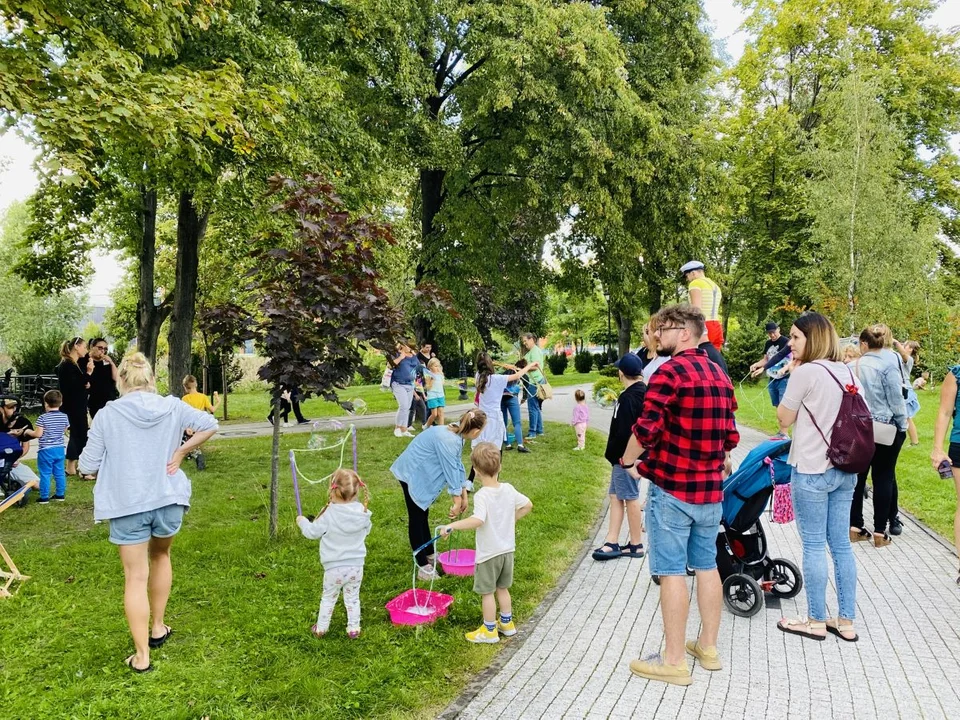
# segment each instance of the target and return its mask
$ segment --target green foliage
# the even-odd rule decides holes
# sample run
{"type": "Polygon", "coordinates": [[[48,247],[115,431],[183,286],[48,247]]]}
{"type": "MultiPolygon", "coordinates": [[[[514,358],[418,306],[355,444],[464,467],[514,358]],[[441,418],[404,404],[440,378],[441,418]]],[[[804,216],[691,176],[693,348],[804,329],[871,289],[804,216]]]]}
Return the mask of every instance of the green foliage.
{"type": "Polygon", "coordinates": [[[35,328],[33,332],[16,346],[11,352],[12,363],[17,373],[22,375],[53,374],[61,359],[60,354],[60,347],[66,337],[61,334],[42,329],[35,328]]]}
{"type": "MultiPolygon", "coordinates": [[[[767,338],[762,325],[743,323],[730,330],[723,354],[726,361],[731,379],[736,383],[748,376],[750,366],[763,356],[763,348],[767,338]]],[[[789,328],[784,328],[785,333],[789,332],[789,328]]]]}
{"type": "Polygon", "coordinates": [[[562,352],[561,353],[551,354],[546,356],[547,365],[551,374],[556,375],[563,375],[569,363],[567,355],[562,352]]]}
{"type": "Polygon", "coordinates": [[[619,381],[619,376],[615,377],[606,377],[604,376],[595,381],[593,385],[593,394],[595,398],[601,390],[608,389],[615,391],[618,394],[623,391],[623,384],[619,381]]]}
{"type": "Polygon", "coordinates": [[[619,378],[619,369],[611,364],[610,365],[606,365],[598,370],[601,377],[619,378]]]}
{"type": "Polygon", "coordinates": [[[48,375],[59,361],[59,344],[76,334],[76,327],[84,312],[85,299],[76,292],[66,292],[60,295],[39,295],[10,269],[24,256],[23,241],[30,218],[28,205],[16,202],[8,209],[0,229],[0,296],[6,300],[0,304],[0,344],[3,350],[13,358],[19,372],[41,372],[48,375]],[[56,350],[51,357],[50,350],[54,346],[56,350]]]}
{"type": "Polygon", "coordinates": [[[591,352],[584,350],[579,350],[574,357],[574,366],[577,372],[584,373],[589,372],[593,366],[594,356],[591,352]]]}

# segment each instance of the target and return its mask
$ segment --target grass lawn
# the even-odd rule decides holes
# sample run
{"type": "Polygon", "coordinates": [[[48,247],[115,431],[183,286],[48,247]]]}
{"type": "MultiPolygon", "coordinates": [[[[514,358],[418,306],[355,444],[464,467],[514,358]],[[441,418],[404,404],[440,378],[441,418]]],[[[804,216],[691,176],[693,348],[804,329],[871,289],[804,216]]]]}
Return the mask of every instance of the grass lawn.
{"type": "MultiPolygon", "coordinates": [[[[256,422],[265,420],[270,408],[269,394],[265,392],[242,392],[232,393],[227,397],[229,422],[256,422]]],[[[340,401],[352,401],[359,398],[367,404],[366,414],[372,414],[396,411],[396,402],[392,394],[376,385],[351,386],[339,392],[340,401]]],[[[306,418],[313,418],[343,416],[347,414],[339,405],[313,397],[301,404],[301,409],[306,418]]],[[[594,382],[599,376],[598,372],[584,373],[568,372],[561,376],[548,375],[549,382],[555,386],[567,386],[594,382]]],[[[461,401],[454,380],[448,379],[446,390],[446,400],[447,406],[465,402],[473,403],[473,382],[472,377],[469,382],[470,389],[467,401],[461,401]]],[[[217,415],[222,418],[222,410],[217,415]]],[[[292,414],[291,421],[295,421],[292,414]]]]}
{"type": "MultiPolygon", "coordinates": [[[[931,467],[929,459],[932,449],[933,432],[939,400],[939,391],[928,391],[918,393],[922,409],[914,419],[918,430],[920,443],[917,447],[910,447],[908,438],[900,454],[897,469],[899,505],[951,542],[953,543],[953,522],[957,499],[953,481],[943,481],[931,467]]],[[[754,385],[745,384],[737,387],[739,410],[737,414],[738,420],[748,426],[772,433],[777,431],[774,409],[771,405],[765,382],[754,385]]]]}
{"type": "MultiPolygon", "coordinates": [[[[359,433],[360,472],[371,487],[373,520],[362,589],[363,633],[359,641],[346,639],[343,603],[337,606],[329,636],[316,641],[307,630],[316,617],[322,578],[317,543],[304,539],[294,524],[295,507],[286,461],[281,466],[281,536],[274,542],[266,537],[270,438],[219,441],[207,445],[208,468],[203,474],[186,468],[194,481],[193,505],[174,547],[174,586],[166,620],[177,632],[165,647],[153,652],[154,673],[134,676],[121,662],[133,651],[122,610],[123,579],[117,553],[107,540],[108,526],[92,522],[92,483],[69,482],[67,503],[8,510],[0,520],[0,536],[23,573],[33,576],[14,598],[0,601],[0,706],[5,717],[282,718],[406,718],[435,716],[497,652],[497,646],[473,646],[462,635],[480,624],[480,599],[472,593],[472,578],[443,577],[435,589],[456,596],[448,617],[421,628],[392,627],[383,604],[410,586],[412,566],[403,498],[388,468],[407,443],[386,429],[369,429],[359,433]]],[[[506,453],[503,477],[533,499],[534,512],[518,523],[516,577],[512,592],[518,621],[523,623],[577,554],[604,498],[609,470],[602,457],[603,441],[596,432],[583,453],[570,452],[569,427],[554,424],[529,455],[506,453]]],[[[301,461],[307,476],[319,477],[334,467],[327,452],[301,461]]],[[[326,500],[322,485],[303,488],[305,512],[316,513],[326,500]]],[[[308,435],[283,435],[283,449],[306,446],[308,435]]],[[[432,524],[442,523],[448,503],[440,501],[430,516],[432,524]]],[[[455,533],[465,546],[473,546],[473,533],[455,533]]]]}

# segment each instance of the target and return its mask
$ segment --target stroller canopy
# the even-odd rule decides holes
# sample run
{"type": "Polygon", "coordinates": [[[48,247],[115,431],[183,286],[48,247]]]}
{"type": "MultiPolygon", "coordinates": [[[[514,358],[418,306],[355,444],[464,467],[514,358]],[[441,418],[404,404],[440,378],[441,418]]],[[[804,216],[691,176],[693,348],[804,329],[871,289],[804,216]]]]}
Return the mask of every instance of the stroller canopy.
{"type": "Polygon", "coordinates": [[[741,531],[753,525],[762,514],[772,493],[774,484],[784,484],[790,481],[791,469],[786,460],[791,445],[791,440],[772,440],[760,444],[746,456],[736,472],[729,476],[723,484],[722,524],[729,529],[741,531]]]}

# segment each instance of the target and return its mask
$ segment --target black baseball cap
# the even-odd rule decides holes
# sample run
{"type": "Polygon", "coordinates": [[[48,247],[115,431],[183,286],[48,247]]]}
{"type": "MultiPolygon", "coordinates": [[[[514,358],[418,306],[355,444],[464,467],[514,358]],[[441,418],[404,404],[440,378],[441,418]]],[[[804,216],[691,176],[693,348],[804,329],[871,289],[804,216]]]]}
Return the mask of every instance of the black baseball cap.
{"type": "Polygon", "coordinates": [[[779,329],[778,323],[771,321],[765,324],[765,332],[769,333],[779,329]]]}
{"type": "Polygon", "coordinates": [[[640,358],[635,353],[627,353],[618,360],[614,365],[625,375],[631,377],[637,377],[642,374],[643,364],[640,358]]]}

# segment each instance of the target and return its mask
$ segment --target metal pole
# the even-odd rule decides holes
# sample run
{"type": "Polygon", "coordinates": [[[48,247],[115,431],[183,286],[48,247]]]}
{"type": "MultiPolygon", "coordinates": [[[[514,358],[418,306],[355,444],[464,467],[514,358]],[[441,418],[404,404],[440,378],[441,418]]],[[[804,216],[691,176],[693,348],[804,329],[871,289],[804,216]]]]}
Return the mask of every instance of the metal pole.
{"type": "Polygon", "coordinates": [[[459,401],[467,400],[467,372],[466,361],[464,353],[464,347],[463,340],[461,337],[459,341],[460,353],[460,365],[459,372],[461,380],[459,386],[459,401]]]}
{"type": "Polygon", "coordinates": [[[225,362],[221,361],[222,379],[223,401],[223,419],[225,422],[228,418],[227,411],[227,381],[226,366],[225,362]]]}

